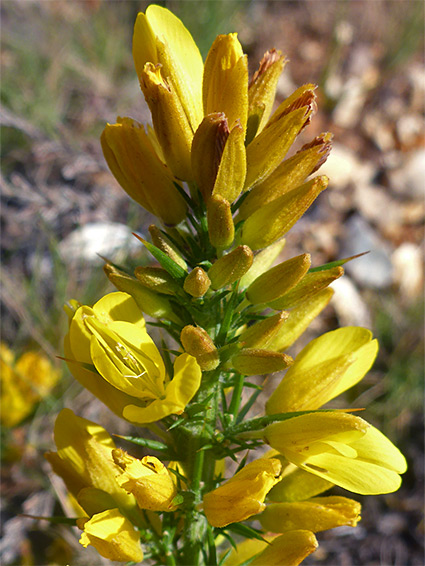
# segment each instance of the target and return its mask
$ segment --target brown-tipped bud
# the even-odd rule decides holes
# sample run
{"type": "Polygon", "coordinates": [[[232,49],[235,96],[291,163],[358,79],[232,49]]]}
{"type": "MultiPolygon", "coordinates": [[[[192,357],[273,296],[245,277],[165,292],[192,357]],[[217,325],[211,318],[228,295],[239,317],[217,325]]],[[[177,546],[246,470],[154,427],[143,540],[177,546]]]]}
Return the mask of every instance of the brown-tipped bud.
{"type": "Polygon", "coordinates": [[[253,262],[254,255],[250,248],[244,245],[241,245],[231,252],[217,260],[208,271],[208,275],[210,278],[212,288],[216,290],[233,283],[242,277],[250,268],[253,262]]]}
{"type": "Polygon", "coordinates": [[[170,295],[174,295],[179,288],[179,286],[173,277],[164,269],[157,267],[137,267],[134,272],[137,279],[147,288],[158,293],[170,295]]]}
{"type": "Polygon", "coordinates": [[[259,183],[268,177],[282,161],[298,134],[309,122],[315,107],[314,85],[309,84],[299,88],[286,100],[281,104],[272,116],[261,133],[247,146],[247,173],[245,181],[245,190],[259,183]]]}
{"type": "Polygon", "coordinates": [[[222,112],[210,114],[205,117],[199,126],[193,138],[191,155],[193,176],[201,192],[205,202],[208,202],[213,190],[214,185],[225,145],[230,133],[226,116],[222,112]]]}
{"type": "Polygon", "coordinates": [[[279,298],[295,286],[305,275],[310,267],[311,259],[310,254],[302,254],[284,262],[270,269],[255,280],[248,288],[246,294],[246,298],[253,304],[267,303],[279,298]]]}
{"type": "Polygon", "coordinates": [[[320,176],[312,179],[304,184],[277,198],[266,204],[251,214],[244,223],[241,236],[241,241],[249,246],[254,250],[265,248],[285,235],[306,211],[316,198],[328,186],[328,178],[325,176],[320,176]]]}
{"type": "Polygon", "coordinates": [[[280,163],[280,165],[263,181],[254,187],[243,202],[238,212],[238,220],[247,218],[266,204],[288,193],[303,183],[307,177],[317,171],[326,160],[331,150],[332,133],[324,133],[317,137],[309,143],[303,146],[296,154],[280,163]]]}
{"type": "Polygon", "coordinates": [[[187,270],[187,265],[185,261],[176,247],[172,243],[161,231],[158,227],[154,225],[150,225],[149,230],[152,240],[153,244],[163,252],[169,257],[176,263],[184,269],[187,270]]]}
{"type": "Polygon", "coordinates": [[[242,343],[244,348],[267,348],[274,338],[280,331],[290,313],[283,311],[266,319],[254,324],[241,333],[239,337],[239,342],[242,343]]]}
{"type": "Polygon", "coordinates": [[[241,374],[248,375],[260,375],[270,373],[272,373],[283,370],[293,363],[293,360],[291,356],[281,353],[267,350],[257,349],[244,349],[231,359],[231,363],[232,367],[241,374]]]}
{"type": "Polygon", "coordinates": [[[104,271],[111,282],[118,290],[125,292],[132,296],[141,310],[150,316],[157,318],[166,318],[178,322],[179,320],[174,314],[168,299],[145,287],[141,282],[136,279],[117,269],[109,264],[104,265],[104,271]]]}
{"type": "Polygon", "coordinates": [[[187,325],[182,330],[180,336],[181,341],[184,348],[187,353],[195,357],[199,365],[203,371],[210,371],[215,369],[220,363],[218,352],[213,341],[205,330],[200,327],[196,327],[191,325],[187,325]]]}
{"type": "Polygon", "coordinates": [[[263,58],[260,63],[259,68],[254,74],[250,83],[248,92],[249,102],[247,132],[247,145],[250,143],[257,133],[261,131],[269,118],[275,98],[276,87],[280,75],[287,61],[280,51],[273,49],[264,54],[263,58]]]}
{"type": "Polygon", "coordinates": [[[235,231],[230,204],[226,199],[218,195],[215,195],[210,198],[207,211],[209,238],[212,245],[218,249],[226,249],[231,245],[234,239],[234,235],[235,231]]]}
{"type": "Polygon", "coordinates": [[[305,276],[299,283],[288,292],[278,299],[268,304],[273,309],[293,308],[309,300],[323,289],[329,286],[334,281],[344,274],[344,270],[342,266],[338,266],[330,269],[308,273],[305,276]]]}
{"type": "Polygon", "coordinates": [[[183,287],[185,291],[193,297],[198,298],[203,296],[208,290],[211,284],[210,278],[204,270],[200,267],[196,267],[189,273],[184,282],[183,287]]]}

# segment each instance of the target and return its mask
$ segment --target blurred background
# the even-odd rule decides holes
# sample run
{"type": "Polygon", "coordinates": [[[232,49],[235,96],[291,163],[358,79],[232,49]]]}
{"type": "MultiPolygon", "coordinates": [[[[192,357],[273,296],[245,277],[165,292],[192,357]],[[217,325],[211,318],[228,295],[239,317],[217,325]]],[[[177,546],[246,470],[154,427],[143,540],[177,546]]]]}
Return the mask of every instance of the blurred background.
{"type": "MultiPolygon", "coordinates": [[[[110,564],[96,553],[80,548],[77,533],[67,527],[22,517],[21,513],[43,516],[60,515],[69,504],[61,482],[52,475],[42,453],[54,449],[52,434],[55,417],[64,406],[118,434],[129,428],[78,386],[59,359],[67,323],[61,305],[72,297],[90,305],[112,288],[103,273],[101,255],[139,265],[149,261],[130,232],[144,233],[152,219],[125,195],[107,169],[98,140],[106,122],[115,122],[117,114],[148,122],[148,114],[133,67],[131,48],[133,24],[138,11],[144,11],[149,2],[86,0],[3,0],[1,4],[1,214],[2,414],[2,533],[0,561],[5,565],[110,564]]],[[[297,148],[325,130],[334,132],[334,150],[321,171],[330,177],[330,187],[287,237],[286,257],[309,250],[316,265],[369,250],[369,254],[348,264],[345,277],[335,283],[335,298],[312,327],[307,339],[340,325],[359,325],[371,328],[380,341],[380,353],[372,371],[348,396],[341,406],[366,407],[365,418],[382,429],[402,450],[410,463],[400,491],[392,495],[362,498],[363,520],[356,529],[341,528],[319,535],[320,548],[305,564],[407,566],[423,566],[423,289],[425,185],[424,105],[425,87],[424,52],[424,5],[422,1],[355,0],[269,1],[198,0],[157,2],[173,10],[190,30],[205,56],[216,34],[237,31],[253,73],[266,49],[276,47],[290,59],[278,86],[278,103],[304,82],[318,83],[319,111],[299,140],[297,148]]]]}

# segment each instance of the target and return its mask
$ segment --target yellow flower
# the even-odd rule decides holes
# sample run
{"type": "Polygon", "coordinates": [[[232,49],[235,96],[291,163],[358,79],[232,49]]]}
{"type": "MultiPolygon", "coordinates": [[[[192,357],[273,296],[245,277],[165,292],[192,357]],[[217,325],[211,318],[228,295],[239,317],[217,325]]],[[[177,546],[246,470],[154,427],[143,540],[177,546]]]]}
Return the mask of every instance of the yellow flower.
{"type": "Polygon", "coordinates": [[[277,459],[261,458],[247,465],[230,479],[218,488],[204,495],[203,502],[204,511],[209,523],[216,527],[222,527],[232,523],[242,521],[260,512],[265,508],[264,499],[272,487],[280,480],[281,464],[277,459]]]}
{"type": "Polygon", "coordinates": [[[176,508],[172,502],[177,493],[177,489],[172,475],[162,463],[157,458],[150,456],[146,456],[140,460],[133,457],[121,450],[115,449],[112,453],[113,459],[121,469],[122,473],[117,478],[117,483],[129,493],[133,494],[140,508],[155,511],[172,511],[176,508]]]}
{"type": "Polygon", "coordinates": [[[129,118],[118,118],[116,124],[107,124],[101,136],[102,149],[109,167],[119,183],[128,195],[150,212],[160,218],[166,224],[172,225],[177,224],[185,217],[187,208],[183,198],[174,185],[175,179],[166,166],[159,158],[143,126],[139,123],[129,118]]]}
{"type": "Polygon", "coordinates": [[[36,403],[48,395],[59,379],[60,372],[54,368],[46,356],[38,352],[32,351],[26,352],[15,361],[13,353],[3,342],[0,346],[0,370],[2,394],[0,405],[0,418],[3,425],[10,427],[15,426],[31,413],[36,403]]]}
{"type": "Polygon", "coordinates": [[[102,511],[109,506],[106,501],[112,502],[109,507],[117,507],[124,514],[140,522],[141,517],[136,504],[135,498],[127,493],[118,483],[116,478],[121,472],[121,468],[113,461],[112,452],[116,447],[114,442],[105,429],[93,422],[77,416],[69,409],[63,409],[59,414],[55,423],[54,435],[57,452],[49,452],[44,455],[56,474],[62,477],[69,491],[77,500],[88,515],[102,511]]]}
{"type": "Polygon", "coordinates": [[[89,519],[82,518],[77,520],[77,524],[83,531],[79,542],[86,548],[89,545],[93,546],[98,551],[100,555],[110,560],[121,562],[141,562],[143,559],[143,553],[140,544],[140,538],[138,533],[129,520],[124,517],[118,509],[110,509],[103,512],[95,514],[89,519]]]}
{"type": "Polygon", "coordinates": [[[269,505],[261,515],[259,519],[264,529],[271,532],[280,533],[303,528],[311,531],[315,533],[340,526],[350,526],[355,527],[360,519],[360,513],[361,507],[360,503],[348,498],[337,496],[331,496],[327,497],[317,497],[302,501],[274,503],[269,505]]]}
{"type": "Polygon", "coordinates": [[[358,327],[345,327],[324,334],[309,343],[296,357],[294,363],[266,403],[266,410],[267,414],[317,409],[332,399],[356,384],[361,380],[371,367],[378,351],[378,344],[376,340],[372,340],[372,334],[369,330],[358,327]]]}
{"type": "Polygon", "coordinates": [[[405,459],[399,450],[379,431],[361,418],[343,412],[323,412],[306,414],[267,426],[263,433],[265,442],[283,455],[288,461],[313,474],[353,492],[363,494],[374,494],[389,493],[397,490],[401,483],[400,474],[405,472],[407,467],[405,459]]]}
{"type": "Polygon", "coordinates": [[[136,20],[133,37],[133,56],[137,74],[140,80],[143,73],[146,63],[159,64],[164,78],[178,95],[185,115],[194,133],[202,119],[202,87],[203,63],[201,55],[192,37],[181,21],[168,10],[156,5],[150,5],[145,13],[139,13],[136,20]]]}
{"type": "Polygon", "coordinates": [[[248,109],[248,65],[247,56],[243,54],[243,50],[235,32],[227,35],[219,35],[213,43],[205,60],[203,79],[203,105],[205,115],[220,112],[224,113],[231,129],[236,120],[239,120],[244,133],[246,128],[248,109]]]}
{"type": "Polygon", "coordinates": [[[317,549],[318,545],[316,538],[312,532],[307,530],[293,530],[285,533],[277,537],[265,537],[263,541],[256,539],[248,539],[237,545],[224,560],[224,566],[237,566],[248,563],[254,566],[297,566],[309,555],[317,549]]]}
{"type": "Polygon", "coordinates": [[[69,332],[65,339],[65,353],[70,369],[77,380],[116,413],[133,423],[141,424],[153,422],[171,414],[181,414],[187,404],[197,392],[201,378],[201,370],[194,357],[184,353],[177,357],[174,363],[174,377],[170,380],[166,373],[164,363],[158,350],[146,331],[143,317],[135,302],[131,296],[121,292],[116,292],[105,296],[92,307],[81,306],[74,312],[70,321],[69,332]]]}

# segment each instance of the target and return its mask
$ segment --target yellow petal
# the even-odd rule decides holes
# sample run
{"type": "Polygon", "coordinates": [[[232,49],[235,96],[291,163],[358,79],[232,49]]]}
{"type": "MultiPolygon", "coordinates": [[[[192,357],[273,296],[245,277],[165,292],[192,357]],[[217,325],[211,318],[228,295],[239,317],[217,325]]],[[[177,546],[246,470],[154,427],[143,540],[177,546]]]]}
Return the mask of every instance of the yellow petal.
{"type": "Polygon", "coordinates": [[[190,153],[193,137],[193,132],[176,91],[167,82],[163,75],[159,66],[155,66],[147,62],[141,76],[141,87],[152,115],[152,120],[157,138],[161,146],[167,164],[175,176],[184,180],[192,180],[191,159],[190,153]]]}
{"type": "Polygon", "coordinates": [[[265,550],[251,561],[250,566],[283,566],[297,566],[310,554],[315,551],[318,546],[317,540],[312,532],[307,530],[296,530],[287,532],[280,536],[273,539],[270,544],[266,546],[265,550]]]}
{"type": "Polygon", "coordinates": [[[280,479],[281,465],[280,461],[276,459],[261,458],[247,465],[230,479],[218,488],[206,494],[203,500],[204,511],[209,523],[217,527],[222,527],[234,522],[242,521],[264,509],[264,500],[268,492],[280,479]]]}
{"type": "Polygon", "coordinates": [[[247,57],[243,55],[243,51],[235,33],[225,35],[219,35],[213,43],[207,56],[204,67],[203,84],[203,99],[204,113],[224,112],[228,121],[231,130],[235,121],[239,120],[244,133],[246,128],[248,107],[248,72],[247,57]]]}
{"type": "Polygon", "coordinates": [[[372,334],[369,330],[358,327],[345,327],[324,334],[311,342],[298,354],[293,365],[270,397],[266,404],[266,410],[268,414],[304,410],[312,410],[317,409],[344,391],[353,386],[360,381],[371,367],[378,351],[378,345],[376,340],[372,340],[372,334]]]}
{"type": "Polygon", "coordinates": [[[134,495],[140,508],[155,511],[172,511],[176,509],[172,502],[177,493],[177,489],[172,476],[164,465],[156,458],[151,456],[147,456],[141,459],[134,458],[121,450],[114,450],[112,454],[115,461],[122,469],[122,473],[117,478],[117,482],[121,486],[129,493],[134,495]]]}
{"type": "Polygon", "coordinates": [[[328,490],[334,486],[334,484],[293,465],[291,463],[284,471],[282,479],[268,494],[268,500],[275,502],[288,502],[304,500],[318,495],[323,492],[328,490]]]}
{"type": "Polygon", "coordinates": [[[138,307],[134,300],[129,294],[121,292],[115,292],[104,296],[91,307],[83,305],[77,309],[70,323],[69,336],[70,346],[74,356],[79,362],[91,363],[90,347],[91,333],[84,322],[85,317],[90,316],[94,316],[101,322],[106,325],[115,320],[124,320],[143,328],[145,327],[145,322],[141,311],[138,307]]]}
{"type": "Polygon", "coordinates": [[[58,453],[47,453],[46,457],[55,472],[62,477],[69,491],[76,497],[83,488],[93,488],[101,490],[114,498],[117,507],[131,514],[135,507],[135,501],[133,497],[126,494],[116,481],[116,476],[120,470],[114,462],[111,454],[116,445],[105,429],[95,423],[77,416],[70,409],[63,409],[56,419],[54,434],[58,453]]]}
{"type": "Polygon", "coordinates": [[[355,501],[344,497],[335,496],[331,497],[314,498],[307,501],[290,502],[278,503],[269,505],[261,515],[259,519],[263,528],[269,531],[281,533],[302,528],[309,530],[315,533],[325,530],[341,526],[350,526],[355,527],[360,519],[361,504],[355,501]]]}
{"type": "Polygon", "coordinates": [[[242,230],[241,242],[246,244],[254,250],[265,248],[286,234],[311,205],[319,194],[327,187],[328,179],[325,177],[317,177],[284,195],[270,202],[255,212],[246,220],[242,230]]]}
{"type": "Polygon", "coordinates": [[[122,562],[129,562],[127,561],[140,562],[143,558],[143,554],[140,544],[140,538],[138,533],[129,520],[122,516],[118,509],[112,509],[95,515],[89,520],[80,524],[84,530],[79,541],[85,548],[89,545],[94,546],[100,555],[110,560],[122,562]]]}
{"type": "Polygon", "coordinates": [[[200,386],[202,373],[200,368],[195,358],[187,354],[182,354],[174,361],[174,377],[167,385],[165,391],[165,398],[161,400],[155,400],[143,407],[133,405],[129,405],[124,409],[123,414],[124,418],[136,424],[143,424],[157,421],[171,414],[181,414],[186,406],[196,393],[200,386]]]}
{"type": "Polygon", "coordinates": [[[334,293],[332,289],[326,288],[318,293],[307,302],[302,304],[290,311],[289,315],[281,332],[278,333],[269,345],[269,348],[278,351],[285,350],[290,347],[307,328],[310,324],[328,304],[334,293]]]}
{"type": "Polygon", "coordinates": [[[190,33],[179,19],[171,11],[156,5],[150,5],[146,11],[146,15],[139,13],[135,24],[133,39],[133,56],[137,73],[140,78],[146,62],[150,62],[155,64],[160,63],[164,69],[164,74],[178,94],[193,131],[195,131],[202,118],[202,86],[203,64],[202,57],[190,33]]]}

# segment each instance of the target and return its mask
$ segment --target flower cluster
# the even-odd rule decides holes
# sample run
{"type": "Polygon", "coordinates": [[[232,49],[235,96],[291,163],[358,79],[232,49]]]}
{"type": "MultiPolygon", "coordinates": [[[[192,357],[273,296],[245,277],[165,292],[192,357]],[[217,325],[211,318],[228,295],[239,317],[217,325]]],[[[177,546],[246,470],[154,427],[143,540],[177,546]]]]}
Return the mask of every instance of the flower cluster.
{"type": "Polygon", "coordinates": [[[303,85],[273,110],[277,82],[287,60],[274,48],[265,54],[256,73],[249,80],[247,59],[235,33],[217,36],[204,62],[191,36],[179,19],[162,7],[152,5],[137,17],[133,40],[133,57],[142,92],[152,114],[152,128],[126,117],[106,126],[101,138],[104,156],[114,176],[127,194],[162,222],[149,228],[151,241],[138,237],[158,265],[137,267],[133,275],[125,268],[107,262],[104,272],[119,291],[106,295],[91,307],[71,301],[66,305],[70,328],[65,340],[65,360],[76,379],[120,417],[145,430],[138,436],[124,437],[126,443],[144,447],[148,454],[139,460],[118,448],[103,428],[64,409],[57,419],[55,431],[57,450],[46,455],[55,472],[62,477],[74,499],[83,546],[91,545],[110,560],[140,562],[144,555],[159,564],[296,565],[317,548],[316,532],[344,525],[355,526],[360,519],[360,503],[346,497],[322,494],[336,485],[359,495],[397,491],[406,465],[404,457],[382,433],[351,411],[331,410],[327,403],[360,381],[372,365],[379,347],[368,329],[348,327],[329,332],[310,342],[294,359],[286,352],[330,301],[333,292],[329,285],[343,274],[343,260],[312,268],[309,253],[281,260],[284,237],[327,185],[327,177],[314,175],[331,150],[331,134],[323,133],[291,156],[286,155],[299,134],[309,123],[315,111],[315,85],[303,85]],[[285,371],[279,383],[267,400],[249,377],[285,371]],[[159,327],[163,335],[160,352],[146,328],[159,327]],[[250,417],[254,404],[260,416],[250,417]],[[251,526],[255,517],[261,528],[251,526]]]}

